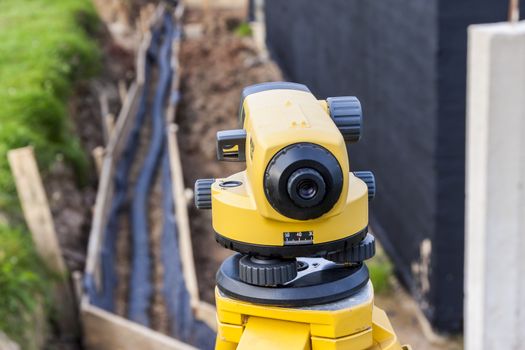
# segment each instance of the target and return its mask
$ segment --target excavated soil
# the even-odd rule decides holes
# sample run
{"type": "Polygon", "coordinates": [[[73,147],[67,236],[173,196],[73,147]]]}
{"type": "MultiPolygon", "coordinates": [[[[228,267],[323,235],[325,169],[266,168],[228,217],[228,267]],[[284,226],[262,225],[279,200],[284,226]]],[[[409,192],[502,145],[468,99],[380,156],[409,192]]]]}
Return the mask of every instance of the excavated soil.
{"type": "MultiPolygon", "coordinates": [[[[197,28],[201,25],[202,34],[186,39],[182,42],[180,57],[182,70],[181,90],[182,97],[177,116],[177,122],[180,128],[179,140],[186,187],[193,188],[194,181],[200,178],[221,178],[243,169],[244,164],[240,163],[218,162],[216,158],[216,131],[239,128],[237,116],[241,91],[243,87],[257,83],[282,79],[278,69],[273,63],[259,59],[252,38],[240,37],[234,33],[234,29],[243,19],[243,13],[238,11],[214,11],[205,17],[202,12],[190,11],[185,17],[185,23],[197,28]]],[[[231,252],[221,247],[216,243],[211,225],[211,215],[209,211],[199,211],[190,206],[190,221],[200,294],[202,298],[210,303],[214,302],[213,290],[215,283],[215,274],[220,264],[231,252]]]]}
{"type": "Polygon", "coordinates": [[[134,75],[134,61],[133,54],[115,45],[107,32],[102,31],[98,39],[102,52],[103,61],[101,73],[98,78],[87,81],[79,82],[69,102],[69,113],[71,117],[72,131],[77,135],[88,159],[89,165],[87,174],[82,174],[84,183],[79,185],[79,179],[59,156],[55,163],[45,175],[45,184],[54,220],[56,230],[66,263],[70,271],[83,270],[85,262],[87,244],[92,216],[92,210],[95,200],[98,177],[95,170],[94,160],[91,156],[93,149],[104,144],[101,109],[99,102],[99,94],[102,86],[108,93],[108,103],[110,111],[113,115],[117,115],[120,108],[120,102],[117,90],[118,81],[126,78],[131,79],[134,75]]]}
{"type": "MultiPolygon", "coordinates": [[[[132,49],[125,46],[124,34],[136,43],[132,46],[138,45],[138,28],[131,25],[119,39],[119,34],[111,31],[111,24],[106,21],[106,26],[101,26],[96,38],[101,49],[101,70],[96,78],[78,83],[69,101],[69,112],[72,132],[78,137],[88,160],[88,172],[82,175],[83,184],[78,177],[59,155],[52,167],[43,174],[45,187],[48,197],[60,246],[69,271],[83,271],[86,260],[86,253],[98,182],[98,177],[92,153],[95,148],[106,144],[103,125],[103,109],[100,96],[105,94],[107,103],[107,112],[116,117],[121,109],[121,97],[119,93],[119,87],[128,87],[135,78],[135,55],[132,49]]],[[[126,312],[127,290],[127,282],[129,278],[129,256],[130,252],[129,219],[126,215],[122,215],[120,222],[121,233],[117,248],[119,261],[116,267],[119,279],[126,282],[117,286],[117,313],[122,315],[126,312]]],[[[136,0],[128,3],[126,8],[100,7],[108,13],[101,13],[102,18],[125,17],[130,19],[128,23],[135,23],[132,19],[138,17],[141,10],[152,13],[152,4],[145,5],[146,1],[136,0]]],[[[154,328],[162,331],[166,329],[166,318],[163,300],[158,296],[161,287],[155,288],[153,305],[151,311],[154,328]]],[[[75,339],[62,339],[59,333],[49,340],[49,348],[58,349],[79,349],[81,344],[75,339]]],[[[159,271],[158,254],[154,256],[154,274],[156,281],[163,272],[159,271]]],[[[152,235],[151,243],[154,251],[159,251],[158,235],[152,235]]],[[[160,190],[153,190],[151,203],[159,203],[160,190]]],[[[158,211],[152,210],[151,218],[157,223],[158,211]]],[[[139,171],[134,167],[135,174],[139,171]]]]}

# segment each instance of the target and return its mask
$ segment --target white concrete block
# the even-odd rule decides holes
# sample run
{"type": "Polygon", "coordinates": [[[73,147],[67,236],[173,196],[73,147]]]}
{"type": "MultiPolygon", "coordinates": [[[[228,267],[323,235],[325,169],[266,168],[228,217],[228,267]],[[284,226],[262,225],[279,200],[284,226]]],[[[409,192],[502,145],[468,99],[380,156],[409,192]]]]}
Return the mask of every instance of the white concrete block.
{"type": "Polygon", "coordinates": [[[469,27],[468,70],[466,214],[465,295],[465,336],[466,350],[525,349],[525,22],[479,25],[469,27]]]}

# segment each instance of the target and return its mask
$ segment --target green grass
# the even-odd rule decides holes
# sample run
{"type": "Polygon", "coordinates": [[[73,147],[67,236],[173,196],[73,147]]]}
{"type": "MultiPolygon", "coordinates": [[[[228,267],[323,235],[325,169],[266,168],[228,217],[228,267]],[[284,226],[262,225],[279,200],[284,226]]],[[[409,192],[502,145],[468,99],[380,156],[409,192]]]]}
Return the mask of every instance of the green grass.
{"type": "Polygon", "coordinates": [[[27,317],[34,310],[36,300],[45,300],[45,281],[49,276],[42,270],[34,253],[29,235],[23,227],[15,188],[6,156],[9,149],[30,145],[34,146],[41,170],[47,169],[60,153],[76,171],[80,183],[87,170],[87,158],[72,130],[68,116],[67,103],[76,81],[92,76],[99,70],[100,52],[91,35],[97,31],[99,22],[90,0],[0,0],[0,213],[9,222],[0,224],[0,328],[17,341],[22,339],[21,329],[32,319],[27,317]]]}
{"type": "Polygon", "coordinates": [[[32,313],[41,301],[46,300],[50,284],[49,280],[41,277],[49,275],[44,269],[33,249],[32,244],[27,233],[20,229],[16,229],[0,224],[0,284],[1,288],[0,295],[0,329],[19,343],[25,345],[30,342],[26,329],[32,328],[33,317],[32,313]]]}
{"type": "Polygon", "coordinates": [[[390,279],[393,272],[393,268],[392,264],[381,247],[377,244],[376,240],[376,255],[370,260],[366,262],[370,274],[370,278],[374,287],[375,293],[384,293],[389,291],[390,285],[390,279]]]}
{"type": "Polygon", "coordinates": [[[235,34],[241,37],[248,37],[252,36],[252,30],[249,23],[245,22],[243,22],[236,27],[234,31],[235,34]]]}
{"type": "Polygon", "coordinates": [[[97,19],[89,0],[1,0],[0,5],[0,191],[0,211],[13,203],[14,189],[7,162],[6,153],[8,149],[29,145],[34,145],[40,165],[45,168],[51,164],[57,153],[63,153],[80,175],[85,174],[87,161],[76,139],[72,134],[68,119],[66,102],[76,80],[93,75],[98,68],[99,52],[89,33],[95,31],[97,19]]]}

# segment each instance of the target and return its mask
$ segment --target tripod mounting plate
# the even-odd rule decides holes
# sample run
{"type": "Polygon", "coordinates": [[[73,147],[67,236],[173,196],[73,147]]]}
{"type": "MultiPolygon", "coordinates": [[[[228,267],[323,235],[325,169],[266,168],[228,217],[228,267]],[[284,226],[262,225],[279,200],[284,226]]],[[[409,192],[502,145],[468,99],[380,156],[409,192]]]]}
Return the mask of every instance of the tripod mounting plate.
{"type": "Polygon", "coordinates": [[[224,261],[217,273],[217,285],[220,291],[231,298],[258,304],[281,306],[302,307],[330,303],[352,296],[361,290],[369,282],[369,275],[367,267],[363,263],[350,266],[340,265],[321,258],[298,258],[298,263],[305,267],[299,271],[296,278],[282,286],[276,287],[267,287],[252,285],[241,281],[239,274],[239,261],[244,255],[235,254],[224,261]]]}

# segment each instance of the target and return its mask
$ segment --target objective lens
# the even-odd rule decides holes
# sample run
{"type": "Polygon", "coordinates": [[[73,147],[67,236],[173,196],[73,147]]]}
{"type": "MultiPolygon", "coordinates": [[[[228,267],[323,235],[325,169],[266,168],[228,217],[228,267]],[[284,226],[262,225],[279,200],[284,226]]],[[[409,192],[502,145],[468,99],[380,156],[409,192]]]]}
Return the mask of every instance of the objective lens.
{"type": "Polygon", "coordinates": [[[264,174],[264,191],[269,204],[278,212],[286,217],[299,220],[308,220],[317,218],[330,211],[341,196],[344,179],[340,163],[331,152],[319,145],[304,142],[289,145],[277,152],[268,164],[264,174]]]}
{"type": "Polygon", "coordinates": [[[290,198],[299,208],[309,208],[318,205],[324,198],[326,191],[326,184],[321,174],[317,170],[310,168],[300,168],[291,174],[288,179],[287,188],[290,198]]]}
{"type": "Polygon", "coordinates": [[[312,180],[307,179],[307,180],[300,181],[297,187],[298,195],[302,198],[306,200],[312,199],[317,193],[318,191],[318,187],[316,183],[312,180]]]}

